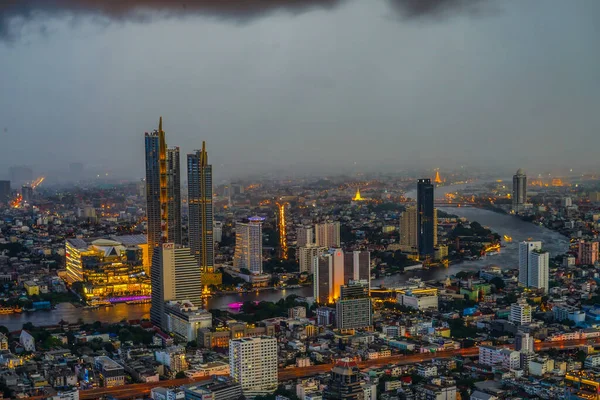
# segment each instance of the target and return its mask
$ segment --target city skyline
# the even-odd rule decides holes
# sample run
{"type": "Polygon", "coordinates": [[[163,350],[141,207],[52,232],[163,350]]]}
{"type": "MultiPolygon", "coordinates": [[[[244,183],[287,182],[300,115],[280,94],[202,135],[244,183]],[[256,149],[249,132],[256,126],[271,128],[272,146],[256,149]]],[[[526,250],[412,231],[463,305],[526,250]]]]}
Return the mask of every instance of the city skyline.
{"type": "Polygon", "coordinates": [[[600,58],[593,44],[598,3],[591,1],[572,3],[473,1],[340,1],[247,2],[247,9],[222,9],[207,1],[187,2],[182,11],[161,1],[129,2],[111,7],[92,1],[41,2],[29,0],[0,6],[0,56],[4,60],[1,84],[6,95],[0,101],[0,131],[4,144],[0,172],[13,165],[29,164],[39,173],[64,177],[67,164],[85,161],[87,171],[104,171],[112,176],[133,179],[143,176],[142,151],[136,144],[137,133],[159,114],[168,121],[170,138],[186,154],[198,147],[198,135],[210,143],[213,164],[220,170],[218,179],[254,173],[332,173],[396,170],[400,168],[449,168],[469,167],[504,168],[512,175],[518,166],[530,172],[582,170],[593,165],[596,134],[600,58]],[[142,16],[133,11],[137,5],[147,5],[142,16]],[[42,70],[38,59],[53,60],[42,70]],[[71,82],[68,88],[53,82],[71,82]]]}

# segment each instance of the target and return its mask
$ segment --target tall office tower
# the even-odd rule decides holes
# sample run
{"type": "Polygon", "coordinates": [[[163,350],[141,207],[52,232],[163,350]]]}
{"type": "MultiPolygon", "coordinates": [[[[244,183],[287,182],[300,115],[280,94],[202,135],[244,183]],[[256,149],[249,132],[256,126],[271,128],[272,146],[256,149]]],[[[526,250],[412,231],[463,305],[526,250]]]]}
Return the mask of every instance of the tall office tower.
{"type": "Polygon", "coordinates": [[[313,288],[315,301],[322,304],[332,303],[340,297],[341,286],[344,284],[344,252],[340,249],[330,249],[328,252],[317,257],[314,262],[315,269],[313,277],[314,281],[313,288]]]}
{"type": "Polygon", "coordinates": [[[583,265],[594,265],[598,261],[599,257],[599,241],[588,241],[580,240],[578,247],[578,256],[577,260],[578,264],[583,265]]]}
{"type": "Polygon", "coordinates": [[[0,204],[7,204],[10,202],[11,188],[11,182],[7,180],[0,180],[0,204]]]}
{"type": "Polygon", "coordinates": [[[372,316],[373,312],[371,300],[369,297],[369,286],[365,283],[360,282],[341,286],[341,296],[336,305],[336,327],[341,330],[355,329],[362,328],[367,328],[372,326],[373,322],[372,316]]]}
{"type": "Polygon", "coordinates": [[[214,243],[213,232],[214,224],[213,201],[212,165],[208,164],[208,157],[204,140],[201,150],[187,156],[188,166],[188,194],[189,216],[189,242],[192,253],[197,260],[200,266],[204,286],[221,283],[221,274],[214,272],[214,243]]]}
{"type": "Polygon", "coordinates": [[[277,389],[278,383],[278,370],[277,341],[274,337],[261,336],[257,337],[247,337],[235,339],[229,341],[229,351],[230,375],[233,380],[241,385],[243,394],[250,397],[272,393],[277,389]]]}
{"type": "Polygon", "coordinates": [[[33,188],[30,186],[25,185],[21,187],[21,192],[23,200],[23,201],[28,202],[28,203],[32,201],[33,197],[33,188]]]}
{"type": "Polygon", "coordinates": [[[370,251],[353,251],[353,252],[344,252],[344,284],[348,284],[350,280],[355,281],[361,281],[365,283],[370,290],[371,275],[370,256],[370,251]]]}
{"type": "Polygon", "coordinates": [[[250,217],[247,223],[236,223],[236,238],[234,258],[234,267],[239,268],[246,268],[253,274],[261,274],[263,270],[262,245],[262,223],[265,219],[261,217],[250,217]]]}
{"type": "Polygon", "coordinates": [[[535,250],[530,253],[528,265],[529,266],[528,281],[528,287],[534,287],[532,288],[543,289],[545,293],[549,288],[549,252],[541,250],[535,250]]]}
{"type": "Polygon", "coordinates": [[[314,240],[313,239],[313,228],[310,226],[304,226],[296,229],[296,234],[297,242],[296,244],[297,248],[304,247],[313,244],[314,240]]]}
{"type": "Polygon", "coordinates": [[[336,221],[337,222],[330,222],[320,223],[315,225],[315,244],[319,246],[331,248],[340,248],[340,223],[336,221]]]}
{"type": "Polygon", "coordinates": [[[220,221],[215,221],[214,224],[213,235],[215,243],[216,242],[221,242],[222,240],[222,233],[223,223],[220,221]]]}
{"type": "Polygon", "coordinates": [[[526,175],[523,170],[524,169],[519,169],[513,177],[513,183],[512,206],[514,211],[517,212],[521,211],[523,206],[527,201],[527,179],[526,175]]]}
{"type": "Polygon", "coordinates": [[[299,261],[299,272],[307,272],[310,274],[314,274],[314,262],[315,258],[329,250],[325,247],[321,247],[311,244],[303,247],[299,247],[297,250],[299,261]]]}
{"type": "Polygon", "coordinates": [[[417,186],[417,239],[419,255],[422,259],[432,259],[434,254],[434,250],[436,239],[436,216],[434,208],[434,187],[430,179],[419,179],[417,186]]]}
{"type": "Polygon", "coordinates": [[[331,378],[329,383],[323,394],[323,400],[363,400],[363,390],[360,384],[360,370],[356,362],[348,358],[342,358],[336,362],[336,364],[331,371],[331,378]]]}
{"type": "Polygon", "coordinates": [[[404,247],[408,250],[413,248],[417,249],[417,211],[416,207],[407,207],[400,217],[400,245],[404,247]]]}
{"type": "Polygon", "coordinates": [[[152,303],[150,312],[151,320],[154,324],[159,325],[162,329],[166,329],[166,316],[164,310],[164,304],[168,301],[179,301],[188,300],[198,307],[202,307],[202,288],[200,271],[196,260],[190,253],[190,249],[176,245],[173,243],[164,243],[154,251],[152,262],[151,272],[152,292],[151,297],[152,303]]]}
{"type": "Polygon", "coordinates": [[[528,287],[548,289],[549,271],[549,253],[542,250],[542,243],[539,241],[524,241],[519,244],[519,284],[523,286],[528,287]]]}
{"type": "Polygon", "coordinates": [[[159,128],[151,133],[145,132],[146,189],[147,209],[146,208],[147,220],[147,232],[150,256],[152,258],[154,250],[164,242],[168,242],[168,231],[167,227],[168,215],[168,207],[167,203],[168,195],[167,158],[166,154],[167,150],[165,137],[165,133],[162,128],[162,116],[159,121],[159,128]]]}
{"type": "Polygon", "coordinates": [[[182,229],[181,206],[181,190],[180,157],[179,146],[172,148],[168,148],[166,153],[167,167],[167,213],[168,217],[167,226],[167,236],[169,241],[179,245],[182,244],[182,229]]]}

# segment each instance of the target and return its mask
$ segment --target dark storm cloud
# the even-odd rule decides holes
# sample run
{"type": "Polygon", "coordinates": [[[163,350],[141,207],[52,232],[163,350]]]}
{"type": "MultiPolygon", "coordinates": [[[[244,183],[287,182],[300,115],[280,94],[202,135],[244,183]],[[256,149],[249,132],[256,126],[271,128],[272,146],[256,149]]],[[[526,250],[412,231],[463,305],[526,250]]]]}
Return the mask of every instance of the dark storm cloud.
{"type": "MultiPolygon", "coordinates": [[[[349,0],[188,0],[184,1],[166,0],[5,0],[0,3],[0,39],[7,39],[17,37],[22,27],[38,15],[62,15],[66,14],[103,16],[110,19],[143,21],[152,13],[158,12],[166,15],[179,16],[190,14],[199,14],[210,15],[237,21],[243,21],[259,17],[273,11],[282,10],[293,12],[300,12],[314,7],[331,8],[349,0]]],[[[463,11],[470,12],[486,0],[386,0],[403,16],[409,18],[417,18],[429,16],[438,16],[455,11],[459,12],[463,11]]],[[[43,29],[39,32],[44,33],[43,29]]]]}
{"type": "Polygon", "coordinates": [[[9,38],[17,36],[21,27],[27,22],[40,14],[60,15],[69,14],[84,14],[105,16],[111,19],[128,20],[143,20],[147,12],[157,12],[169,15],[182,16],[188,14],[200,14],[209,15],[241,21],[262,16],[272,11],[283,10],[291,12],[300,12],[315,7],[331,8],[344,0],[188,0],[184,1],[168,0],[2,0],[0,4],[0,38],[9,38]]]}
{"type": "Polygon", "coordinates": [[[477,13],[481,11],[481,7],[484,3],[488,3],[488,0],[388,0],[396,11],[401,12],[401,15],[410,18],[416,18],[433,16],[434,17],[444,16],[450,13],[460,12],[473,13],[477,13]]]}

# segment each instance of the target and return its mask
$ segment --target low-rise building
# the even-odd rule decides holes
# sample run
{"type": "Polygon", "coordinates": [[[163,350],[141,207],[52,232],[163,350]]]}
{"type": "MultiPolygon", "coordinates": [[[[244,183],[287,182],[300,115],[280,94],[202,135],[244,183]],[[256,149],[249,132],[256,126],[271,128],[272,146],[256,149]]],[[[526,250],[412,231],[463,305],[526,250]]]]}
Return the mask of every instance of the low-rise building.
{"type": "Polygon", "coordinates": [[[95,357],[94,361],[95,367],[98,371],[102,386],[105,387],[112,387],[121,386],[125,384],[125,374],[124,367],[108,357],[104,356],[95,357]]]}

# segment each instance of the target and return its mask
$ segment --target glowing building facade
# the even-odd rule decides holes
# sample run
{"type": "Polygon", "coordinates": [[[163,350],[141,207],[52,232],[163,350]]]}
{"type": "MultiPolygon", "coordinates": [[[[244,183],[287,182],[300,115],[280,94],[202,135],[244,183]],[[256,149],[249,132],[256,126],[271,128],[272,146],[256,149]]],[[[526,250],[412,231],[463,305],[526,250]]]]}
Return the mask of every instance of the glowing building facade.
{"type": "Polygon", "coordinates": [[[221,274],[214,272],[214,237],[213,233],[214,225],[213,196],[212,165],[208,164],[208,156],[205,142],[203,142],[201,150],[187,156],[188,182],[189,226],[189,243],[192,254],[198,262],[202,275],[202,280],[205,287],[211,284],[221,284],[221,274]]]}
{"type": "Polygon", "coordinates": [[[164,242],[173,242],[181,245],[181,209],[180,180],[179,148],[167,149],[165,134],[162,128],[162,118],[161,116],[158,129],[150,133],[145,132],[145,156],[146,164],[147,234],[150,254],[151,258],[154,249],[164,242]]]}
{"type": "Polygon", "coordinates": [[[253,217],[248,219],[248,223],[236,223],[236,238],[234,258],[234,267],[239,268],[246,268],[253,274],[261,274],[263,270],[262,245],[262,223],[265,218],[257,217],[253,217]]]}
{"type": "Polygon", "coordinates": [[[321,255],[315,259],[315,265],[313,278],[314,278],[313,290],[315,299],[318,303],[325,304],[332,303],[340,297],[341,287],[344,283],[344,252],[340,249],[331,249],[326,253],[321,255]]]}
{"type": "Polygon", "coordinates": [[[128,236],[126,240],[120,241],[105,239],[98,239],[88,242],[81,239],[67,239],[65,246],[67,277],[67,282],[71,285],[80,281],[82,285],[82,294],[87,301],[109,301],[114,302],[125,301],[132,297],[149,298],[151,291],[150,279],[144,267],[144,252],[141,246],[133,244],[124,244],[125,241],[130,243],[136,238],[143,238],[143,236],[128,236]]]}

